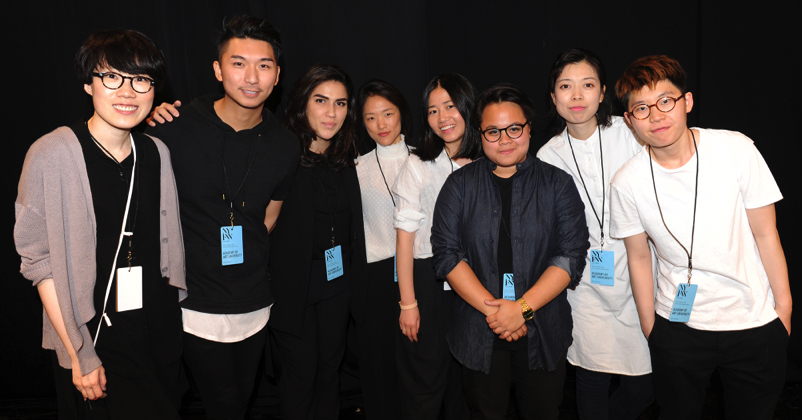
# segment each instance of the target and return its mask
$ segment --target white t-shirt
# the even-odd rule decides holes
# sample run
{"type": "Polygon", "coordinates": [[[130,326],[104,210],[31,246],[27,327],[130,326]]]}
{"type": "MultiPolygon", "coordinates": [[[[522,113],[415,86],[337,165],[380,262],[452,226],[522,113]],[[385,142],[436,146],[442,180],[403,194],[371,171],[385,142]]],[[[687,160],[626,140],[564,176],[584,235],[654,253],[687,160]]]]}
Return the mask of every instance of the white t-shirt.
{"type": "Polygon", "coordinates": [[[410,152],[402,136],[402,142],[388,146],[377,145],[376,149],[356,159],[356,169],[361,191],[367,255],[367,262],[371,263],[384,260],[393,257],[395,253],[396,233],[393,223],[394,205],[390,190],[410,152]]]}
{"type": "Polygon", "coordinates": [[[683,167],[667,170],[654,162],[654,185],[649,166],[650,158],[647,147],[625,164],[613,179],[611,199],[612,222],[611,233],[614,237],[626,238],[645,231],[654,243],[658,262],[658,273],[655,306],[658,315],[669,319],[678,284],[687,282],[688,257],[683,249],[671,236],[662,221],[655,198],[655,186],[666,225],[686,249],[690,250],[693,220],[696,168],[699,157],[698,199],[693,250],[693,273],[691,282],[698,287],[688,326],[694,329],[716,331],[741,330],[762,326],[777,318],[772,291],[745,210],[766,206],[780,200],[782,195],[764,160],[750,139],[740,133],[720,130],[698,129],[698,152],[683,167]]]}
{"type": "Polygon", "coordinates": [[[447,177],[461,167],[450,160],[444,149],[434,161],[424,162],[417,155],[413,154],[407,159],[400,172],[392,189],[396,199],[396,205],[394,213],[394,228],[403,230],[410,233],[415,233],[413,248],[413,255],[415,259],[425,259],[433,256],[431,242],[432,217],[437,197],[447,177]]]}
{"type": "Polygon", "coordinates": [[[613,117],[611,126],[596,130],[586,141],[574,139],[565,130],[545,144],[537,153],[538,158],[567,172],[572,176],[584,204],[589,233],[590,249],[614,252],[614,286],[608,286],[591,283],[590,269],[591,263],[588,256],[581,281],[575,290],[569,290],[567,296],[572,308],[573,326],[573,342],[568,350],[567,359],[572,364],[593,371],[630,375],[643,375],[652,372],[647,342],[641,330],[637,311],[632,295],[624,242],[610,237],[610,181],[621,166],[644,147],[639,144],[621,117],[613,117]],[[600,247],[601,227],[597,218],[602,218],[602,190],[606,196],[604,203],[604,246],[600,247]],[[601,160],[604,164],[604,178],[602,182],[601,160]],[[602,149],[600,154],[600,133],[602,149]]]}

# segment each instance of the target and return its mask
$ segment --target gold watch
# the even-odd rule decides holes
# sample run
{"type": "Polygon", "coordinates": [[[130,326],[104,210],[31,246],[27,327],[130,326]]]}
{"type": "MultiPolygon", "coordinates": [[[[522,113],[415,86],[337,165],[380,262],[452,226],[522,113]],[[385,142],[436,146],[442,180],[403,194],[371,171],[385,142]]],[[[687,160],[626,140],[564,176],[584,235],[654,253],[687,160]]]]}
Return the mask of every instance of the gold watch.
{"type": "Polygon", "coordinates": [[[534,315],[534,311],[530,306],[525,300],[526,299],[522,298],[517,301],[520,305],[522,309],[522,315],[525,320],[525,321],[529,321],[533,319],[534,315]]]}

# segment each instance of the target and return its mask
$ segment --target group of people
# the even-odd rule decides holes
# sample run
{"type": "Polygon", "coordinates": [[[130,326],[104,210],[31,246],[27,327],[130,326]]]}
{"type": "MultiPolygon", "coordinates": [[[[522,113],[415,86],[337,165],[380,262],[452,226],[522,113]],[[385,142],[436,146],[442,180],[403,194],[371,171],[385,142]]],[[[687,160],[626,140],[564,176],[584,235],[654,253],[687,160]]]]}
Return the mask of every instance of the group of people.
{"type": "Polygon", "coordinates": [[[615,117],[602,62],[589,50],[571,49],[558,56],[549,74],[549,139],[534,157],[530,150],[534,106],[520,87],[501,82],[478,93],[466,78],[453,72],[436,75],[422,91],[424,132],[414,148],[407,143],[412,117],[404,96],[388,82],[372,79],[355,92],[350,77],[337,65],[315,64],[300,77],[290,93],[283,124],[264,105],[279,79],[281,47],[278,31],[264,20],[243,16],[227,22],[213,67],[225,93],[197,98],[187,106],[163,104],[151,112],[155,90],[165,81],[164,57],[146,35],[125,29],[92,33],[75,56],[79,75],[95,109],[91,117],[41,137],[29,149],[19,184],[14,235],[23,275],[37,287],[44,307],[43,347],[53,350],[60,418],[179,418],[181,365],[196,384],[209,419],[240,419],[244,417],[270,334],[275,341],[282,419],[336,419],[339,414],[339,375],[350,317],[356,324],[359,370],[366,417],[374,419],[505,419],[513,388],[520,418],[558,419],[567,362],[576,366],[577,403],[581,419],[635,419],[656,397],[663,419],[699,419],[710,375],[717,369],[725,386],[727,418],[769,419],[782,387],[791,308],[787,268],[775,224],[774,203],[783,197],[756,147],[741,133],[687,127],[686,117],[694,105],[680,64],[667,56],[647,56],[632,63],[614,87],[627,112],[615,117]],[[133,130],[151,114],[147,135],[133,130]],[[619,387],[610,395],[611,376],[620,375],[619,387]]]}

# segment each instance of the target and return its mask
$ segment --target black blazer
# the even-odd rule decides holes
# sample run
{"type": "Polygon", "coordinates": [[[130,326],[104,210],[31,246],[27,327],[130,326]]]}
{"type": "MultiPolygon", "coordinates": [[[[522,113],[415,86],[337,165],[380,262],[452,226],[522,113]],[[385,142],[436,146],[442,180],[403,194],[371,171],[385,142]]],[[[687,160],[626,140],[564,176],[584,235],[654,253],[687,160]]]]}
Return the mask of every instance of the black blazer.
{"type": "MultiPolygon", "coordinates": [[[[269,322],[271,328],[299,336],[303,330],[313,249],[313,195],[319,193],[319,187],[311,168],[299,166],[289,193],[283,204],[275,227],[270,236],[271,248],[269,271],[274,295],[276,301],[271,311],[269,322]]],[[[351,252],[350,251],[352,302],[358,302],[364,293],[366,260],[365,237],[362,210],[361,194],[355,168],[351,165],[343,168],[344,181],[352,213],[351,252]]]]}

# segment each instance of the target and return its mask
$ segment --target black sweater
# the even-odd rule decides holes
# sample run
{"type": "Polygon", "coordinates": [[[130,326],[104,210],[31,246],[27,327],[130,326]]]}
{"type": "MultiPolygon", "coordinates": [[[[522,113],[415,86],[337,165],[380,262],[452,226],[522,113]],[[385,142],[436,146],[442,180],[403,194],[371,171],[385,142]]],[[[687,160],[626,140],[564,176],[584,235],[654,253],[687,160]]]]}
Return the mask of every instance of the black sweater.
{"type": "MultiPolygon", "coordinates": [[[[310,269],[313,257],[313,228],[314,194],[320,194],[320,186],[311,168],[300,167],[297,172],[291,189],[283,204],[279,218],[270,238],[274,247],[270,257],[270,275],[273,285],[276,302],[271,311],[269,325],[277,330],[298,335],[303,331],[305,309],[309,290],[310,269]]],[[[342,169],[352,216],[351,229],[350,252],[352,303],[364,292],[366,259],[365,240],[360,189],[355,169],[352,165],[342,169]]],[[[358,319],[361,314],[353,313],[354,317],[358,319]]]]}
{"type": "Polygon", "coordinates": [[[271,241],[264,223],[265,209],[271,200],[282,201],[286,197],[299,161],[300,149],[298,140],[265,108],[260,123],[251,129],[236,131],[220,119],[212,106],[219,96],[206,96],[195,100],[187,107],[181,109],[181,116],[170,122],[150,129],[148,133],[163,140],[170,149],[178,192],[186,255],[188,298],[181,303],[183,307],[204,313],[227,314],[246,313],[266,307],[275,301],[266,269],[271,249],[271,241]],[[228,199],[234,197],[234,225],[242,226],[244,263],[222,266],[220,227],[232,225],[229,219],[231,205],[228,199]],[[242,191],[236,192],[242,183],[242,191]]]}

